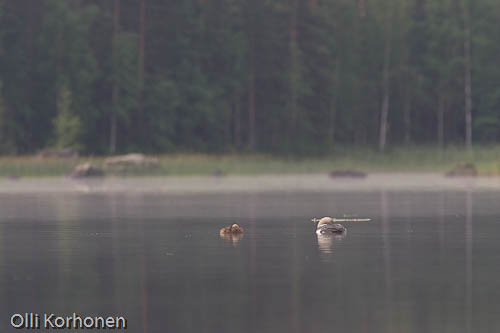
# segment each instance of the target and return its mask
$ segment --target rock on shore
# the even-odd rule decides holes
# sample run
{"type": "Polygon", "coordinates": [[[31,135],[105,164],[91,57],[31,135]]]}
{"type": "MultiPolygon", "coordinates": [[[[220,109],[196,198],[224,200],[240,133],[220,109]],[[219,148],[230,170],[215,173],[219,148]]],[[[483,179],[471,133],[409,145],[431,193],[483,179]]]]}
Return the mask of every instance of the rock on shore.
{"type": "Polygon", "coordinates": [[[149,168],[158,166],[159,164],[158,160],[155,158],[146,157],[146,156],[142,154],[135,153],[131,154],[121,155],[109,157],[104,160],[104,165],[106,168],[110,168],[125,169],[130,167],[141,168],[149,168]]]}
{"type": "Polygon", "coordinates": [[[459,164],[445,174],[445,176],[450,177],[473,177],[477,176],[477,171],[476,166],[472,163],[459,163],[459,164]]]}
{"type": "Polygon", "coordinates": [[[87,162],[76,166],[73,170],[70,175],[70,177],[74,178],[78,178],[93,177],[103,176],[104,174],[103,170],[93,165],[89,162],[87,162]]]}

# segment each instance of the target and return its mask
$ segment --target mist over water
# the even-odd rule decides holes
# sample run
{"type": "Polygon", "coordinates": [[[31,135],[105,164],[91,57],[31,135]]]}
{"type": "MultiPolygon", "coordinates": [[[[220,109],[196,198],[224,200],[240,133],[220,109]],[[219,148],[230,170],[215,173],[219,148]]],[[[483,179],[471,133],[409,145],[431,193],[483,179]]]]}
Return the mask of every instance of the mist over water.
{"type": "Polygon", "coordinates": [[[500,232],[500,191],[469,188],[449,190],[356,190],[346,191],[277,191],[241,193],[205,193],[186,195],[162,193],[30,193],[2,194],[0,200],[0,326],[1,332],[16,331],[9,324],[11,314],[27,312],[92,315],[122,315],[127,317],[130,332],[412,332],[491,332],[500,326],[500,267],[500,245],[496,237],[500,232]],[[345,215],[372,218],[372,222],[344,223],[348,230],[343,237],[318,238],[310,221],[312,217],[345,215]],[[246,230],[241,239],[224,239],[219,236],[219,228],[236,222],[246,230]]]}

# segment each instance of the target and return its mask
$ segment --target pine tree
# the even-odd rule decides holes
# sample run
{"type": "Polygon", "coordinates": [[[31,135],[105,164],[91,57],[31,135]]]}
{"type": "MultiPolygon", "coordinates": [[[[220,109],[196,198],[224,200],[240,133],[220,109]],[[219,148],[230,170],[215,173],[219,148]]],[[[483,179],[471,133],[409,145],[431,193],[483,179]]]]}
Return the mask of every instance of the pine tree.
{"type": "Polygon", "coordinates": [[[81,121],[72,108],[72,93],[67,84],[63,84],[60,89],[57,101],[57,116],[54,120],[55,138],[55,146],[59,148],[72,148],[77,150],[81,148],[81,143],[80,143],[82,128],[81,121]]]}

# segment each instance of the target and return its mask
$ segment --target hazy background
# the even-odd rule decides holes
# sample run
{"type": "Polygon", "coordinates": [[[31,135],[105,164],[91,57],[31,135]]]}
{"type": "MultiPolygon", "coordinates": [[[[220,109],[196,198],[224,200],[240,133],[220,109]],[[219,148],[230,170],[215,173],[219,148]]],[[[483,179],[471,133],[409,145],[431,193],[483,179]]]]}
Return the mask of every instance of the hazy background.
{"type": "Polygon", "coordinates": [[[73,147],[86,155],[138,151],[149,153],[258,151],[294,154],[324,154],[344,145],[369,146],[383,150],[387,145],[418,144],[435,145],[495,142],[499,139],[500,70],[498,66],[500,2],[493,0],[462,1],[440,0],[252,0],[146,0],[72,1],[50,0],[1,0],[0,6],[0,154],[27,154],[49,147],[73,147]]]}

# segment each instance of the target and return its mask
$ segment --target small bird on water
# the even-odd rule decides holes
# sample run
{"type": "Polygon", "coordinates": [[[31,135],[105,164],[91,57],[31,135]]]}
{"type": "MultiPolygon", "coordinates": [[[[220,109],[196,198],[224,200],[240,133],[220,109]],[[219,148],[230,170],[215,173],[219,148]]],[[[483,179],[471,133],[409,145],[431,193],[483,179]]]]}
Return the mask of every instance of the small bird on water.
{"type": "Polygon", "coordinates": [[[324,217],[320,219],[314,218],[310,221],[317,223],[317,227],[316,232],[318,235],[333,234],[340,234],[345,233],[347,229],[341,224],[335,222],[367,222],[372,220],[370,219],[346,218],[339,218],[324,217]]]}
{"type": "Polygon", "coordinates": [[[244,230],[237,224],[232,224],[234,225],[224,227],[220,229],[220,235],[227,235],[231,234],[233,235],[242,234],[244,230]]]}
{"type": "Polygon", "coordinates": [[[243,238],[243,234],[244,230],[237,224],[232,224],[234,225],[227,226],[220,229],[220,237],[225,240],[231,241],[234,247],[236,247],[237,246],[239,241],[243,238]]]}

